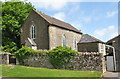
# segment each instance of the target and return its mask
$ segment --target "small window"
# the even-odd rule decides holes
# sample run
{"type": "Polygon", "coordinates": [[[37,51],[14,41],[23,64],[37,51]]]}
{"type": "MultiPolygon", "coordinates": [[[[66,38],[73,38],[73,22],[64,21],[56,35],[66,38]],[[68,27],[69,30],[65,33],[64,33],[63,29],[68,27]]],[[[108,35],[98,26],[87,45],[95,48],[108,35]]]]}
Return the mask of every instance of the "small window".
{"type": "Polygon", "coordinates": [[[66,37],[67,36],[63,35],[62,40],[62,46],[66,47],[66,37]]]}
{"type": "Polygon", "coordinates": [[[35,25],[32,25],[31,28],[31,38],[34,39],[36,38],[36,30],[35,25]]]}
{"type": "Polygon", "coordinates": [[[105,51],[104,50],[104,46],[105,45],[101,44],[101,52],[105,51]]]}
{"type": "Polygon", "coordinates": [[[76,38],[74,38],[73,42],[73,46],[75,50],[77,47],[77,43],[76,38]]]}

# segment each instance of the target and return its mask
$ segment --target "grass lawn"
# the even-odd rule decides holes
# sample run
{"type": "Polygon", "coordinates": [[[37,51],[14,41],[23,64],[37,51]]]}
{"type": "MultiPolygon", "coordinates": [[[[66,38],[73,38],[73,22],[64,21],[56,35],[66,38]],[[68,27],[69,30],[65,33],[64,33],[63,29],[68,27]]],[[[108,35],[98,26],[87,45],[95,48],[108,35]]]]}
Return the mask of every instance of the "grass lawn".
{"type": "Polygon", "coordinates": [[[2,76],[11,77],[101,77],[102,75],[102,73],[101,72],[89,71],[79,71],[65,70],[51,69],[43,68],[35,67],[31,67],[16,65],[0,65],[1,68],[2,66],[2,70],[0,68],[0,72],[1,70],[2,72],[2,76]]]}

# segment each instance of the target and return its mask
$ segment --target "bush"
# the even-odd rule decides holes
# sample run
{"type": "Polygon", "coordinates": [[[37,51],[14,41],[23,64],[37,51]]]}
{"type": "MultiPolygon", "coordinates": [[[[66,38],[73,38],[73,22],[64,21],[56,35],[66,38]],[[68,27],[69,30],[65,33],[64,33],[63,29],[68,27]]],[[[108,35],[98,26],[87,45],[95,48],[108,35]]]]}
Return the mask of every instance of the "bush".
{"type": "Polygon", "coordinates": [[[15,53],[15,54],[17,58],[20,63],[20,64],[24,64],[24,59],[25,59],[30,56],[37,55],[48,55],[48,51],[46,50],[35,50],[28,47],[23,47],[16,52],[15,53]]]}
{"type": "Polygon", "coordinates": [[[77,51],[73,50],[69,47],[65,47],[59,46],[49,51],[49,60],[54,67],[58,69],[61,68],[66,68],[68,63],[70,62],[70,59],[74,57],[75,53],[79,53],[77,51]]]}

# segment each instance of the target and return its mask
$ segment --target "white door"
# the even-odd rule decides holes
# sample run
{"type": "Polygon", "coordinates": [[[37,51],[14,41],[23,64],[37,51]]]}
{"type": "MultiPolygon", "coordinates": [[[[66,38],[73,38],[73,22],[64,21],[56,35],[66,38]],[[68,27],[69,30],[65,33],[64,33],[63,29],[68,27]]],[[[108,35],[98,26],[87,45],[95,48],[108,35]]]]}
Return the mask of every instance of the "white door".
{"type": "Polygon", "coordinates": [[[106,61],[107,65],[107,71],[115,71],[115,70],[114,57],[112,56],[107,56],[107,63],[106,61]]]}

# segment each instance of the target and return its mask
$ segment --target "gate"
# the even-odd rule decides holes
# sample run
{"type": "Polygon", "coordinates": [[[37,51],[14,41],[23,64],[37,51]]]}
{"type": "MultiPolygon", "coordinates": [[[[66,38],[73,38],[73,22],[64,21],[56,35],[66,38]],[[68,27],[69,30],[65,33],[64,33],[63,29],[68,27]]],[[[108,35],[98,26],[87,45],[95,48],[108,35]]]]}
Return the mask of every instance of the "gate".
{"type": "Polygon", "coordinates": [[[107,71],[116,71],[116,66],[117,68],[116,63],[116,53],[115,55],[116,51],[115,53],[115,48],[111,46],[107,45],[106,44],[107,48],[108,51],[105,52],[109,53],[106,57],[106,65],[107,69],[106,67],[107,71]]]}
{"type": "Polygon", "coordinates": [[[10,56],[9,54],[9,64],[16,64],[16,57],[15,56],[11,54],[10,56]]]}
{"type": "Polygon", "coordinates": [[[114,58],[113,56],[106,56],[107,63],[106,61],[107,65],[107,71],[115,71],[114,58]]]}

